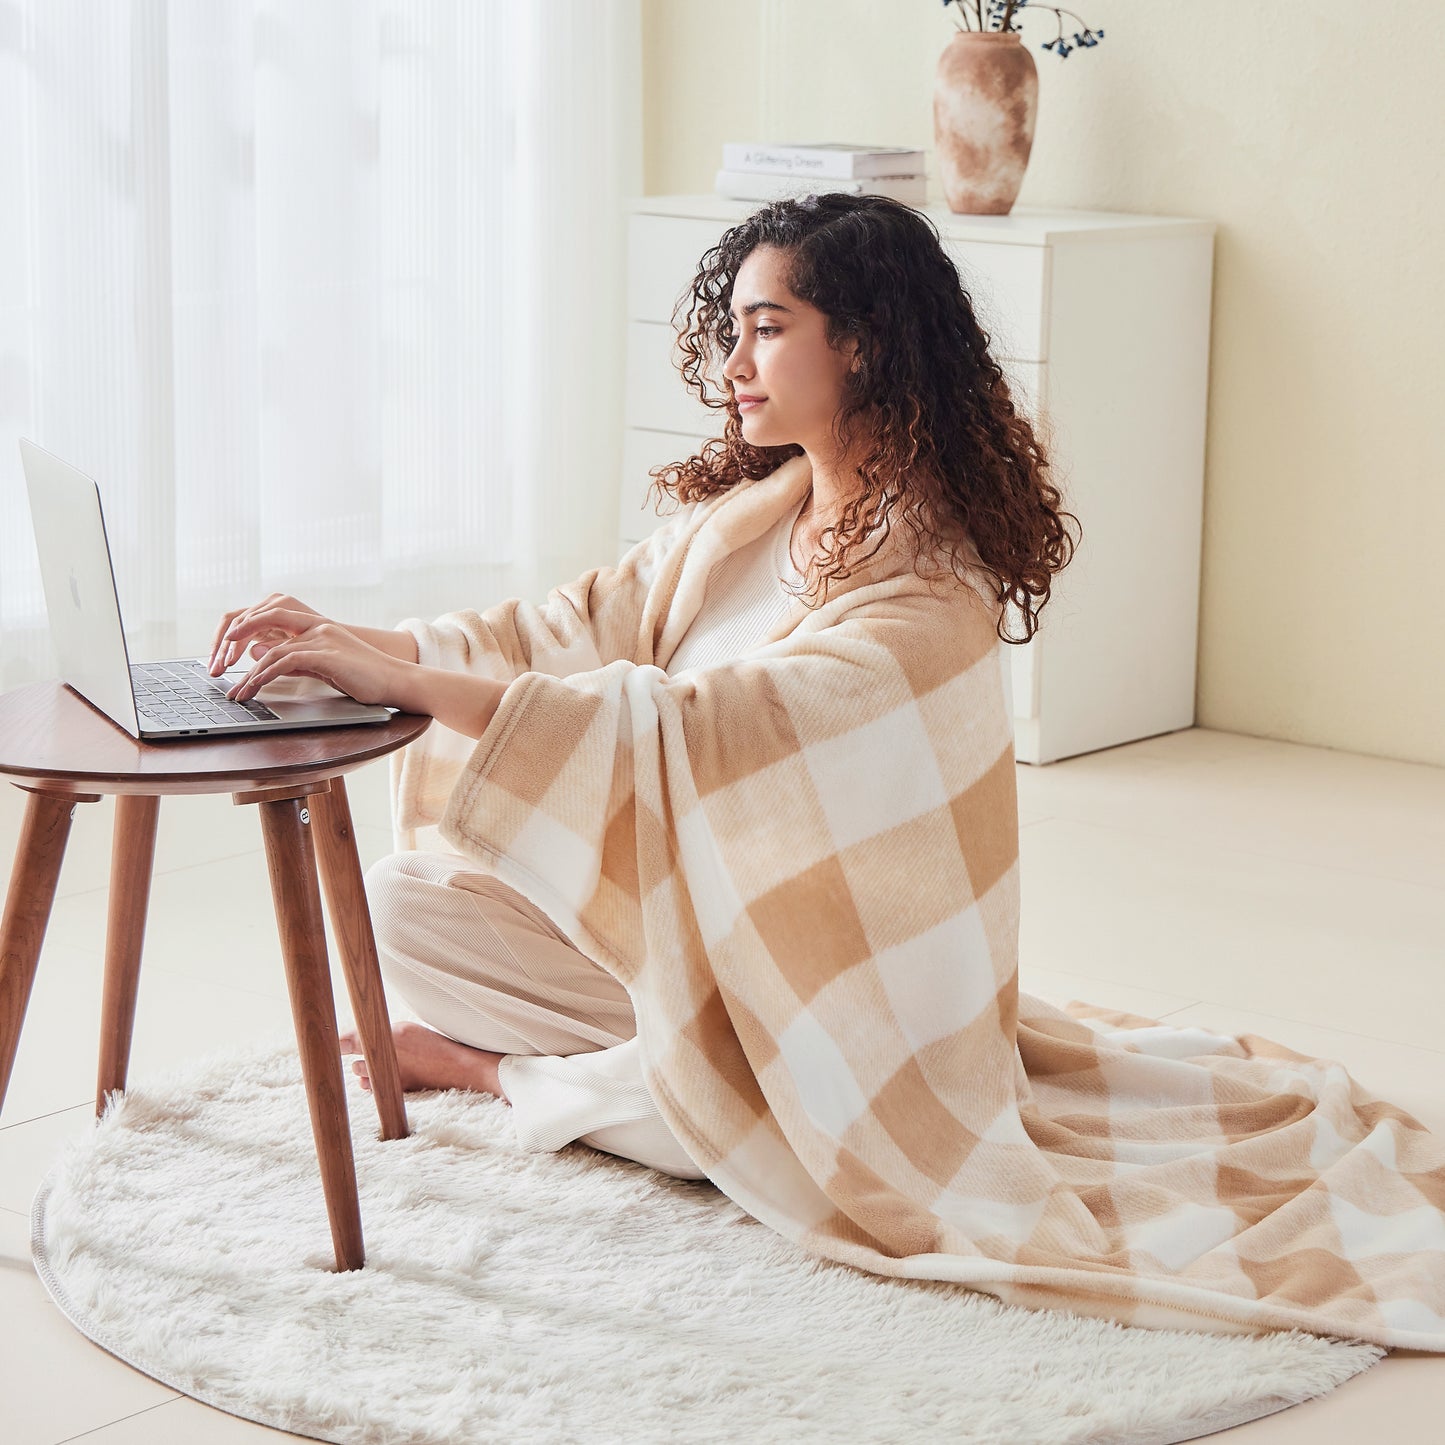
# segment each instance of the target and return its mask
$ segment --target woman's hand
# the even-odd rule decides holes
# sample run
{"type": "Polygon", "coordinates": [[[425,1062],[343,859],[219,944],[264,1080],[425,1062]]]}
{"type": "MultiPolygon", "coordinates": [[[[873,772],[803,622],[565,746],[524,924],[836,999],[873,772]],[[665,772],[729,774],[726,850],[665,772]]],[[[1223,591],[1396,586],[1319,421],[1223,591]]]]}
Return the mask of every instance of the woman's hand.
{"type": "Polygon", "coordinates": [[[213,640],[210,672],[215,677],[246,655],[247,647],[256,664],[227,694],[232,700],[247,701],[268,683],[289,675],[317,678],[362,702],[396,707],[405,712],[431,716],[463,734],[480,738],[498,709],[506,689],[502,682],[419,665],[416,638],[406,630],[347,626],[329,619],[292,597],[275,593],[256,606],[227,613],[213,640]]]}
{"type": "Polygon", "coordinates": [[[404,712],[434,717],[445,725],[470,737],[480,738],[491,723],[506,693],[506,684],[493,679],[417,665],[415,658],[396,655],[366,640],[376,635],[389,644],[397,633],[357,635],[357,631],[323,618],[310,628],[269,648],[251,672],[228,692],[229,699],[246,702],[268,683],[287,675],[318,678],[361,702],[395,707],[404,712]]]}
{"type": "MultiPolygon", "coordinates": [[[[265,648],[256,666],[226,694],[233,701],[247,701],[268,683],[285,676],[315,677],[362,703],[406,706],[402,695],[411,691],[406,685],[417,668],[369,644],[343,625],[319,617],[315,624],[265,648]]],[[[241,639],[260,633],[268,635],[301,625],[306,614],[291,608],[277,608],[260,614],[236,634],[241,639]]]]}
{"type": "Polygon", "coordinates": [[[333,622],[294,597],[277,592],[252,607],[232,611],[223,617],[213,640],[209,671],[212,676],[218,676],[244,657],[248,646],[252,660],[260,660],[272,646],[299,636],[324,622],[340,627],[372,648],[402,662],[415,663],[418,657],[417,643],[413,635],[403,630],[345,625],[333,622]]]}
{"type": "Polygon", "coordinates": [[[271,646],[299,635],[325,619],[322,615],[289,595],[273,593],[258,604],[224,614],[213,640],[209,668],[211,676],[218,676],[242,658],[249,643],[252,658],[259,660],[271,646]]]}

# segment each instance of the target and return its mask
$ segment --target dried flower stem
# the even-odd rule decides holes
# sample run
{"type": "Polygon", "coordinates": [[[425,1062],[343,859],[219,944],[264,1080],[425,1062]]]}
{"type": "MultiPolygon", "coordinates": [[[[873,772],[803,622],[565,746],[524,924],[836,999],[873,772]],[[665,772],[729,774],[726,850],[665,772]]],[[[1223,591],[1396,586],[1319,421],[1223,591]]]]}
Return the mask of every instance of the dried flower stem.
{"type": "MultiPolygon", "coordinates": [[[[983,11],[985,0],[954,0],[954,5],[963,22],[961,28],[967,31],[987,31],[989,27],[983,11]]],[[[1077,21],[1087,33],[1089,27],[1077,13],[1063,7],[1044,4],[1030,4],[1030,11],[1048,10],[1055,14],[1062,35],[1062,18],[1067,15],[1077,21]]],[[[998,31],[1009,31],[1011,21],[1022,7],[1019,0],[1007,0],[1006,6],[999,19],[998,31]]]]}
{"type": "Polygon", "coordinates": [[[1062,34],[1061,17],[1064,15],[1068,15],[1075,19],[1086,30],[1090,29],[1087,25],[1077,13],[1060,7],[1044,5],[1036,8],[1051,10],[1060,18],[1060,30],[1062,34]]]}

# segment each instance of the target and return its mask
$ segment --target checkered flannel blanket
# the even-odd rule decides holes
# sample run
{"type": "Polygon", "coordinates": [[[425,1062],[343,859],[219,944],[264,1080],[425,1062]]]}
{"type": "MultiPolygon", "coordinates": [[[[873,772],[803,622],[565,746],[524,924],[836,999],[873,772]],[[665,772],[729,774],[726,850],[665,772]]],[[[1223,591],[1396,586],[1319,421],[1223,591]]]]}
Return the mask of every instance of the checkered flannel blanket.
{"type": "Polygon", "coordinates": [[[579,947],[626,984],[637,1013],[645,1076],[664,1119],[710,1179],[752,1215],[814,1253],[885,1275],[957,1282],[1011,1304],[1065,1309],[1134,1325],[1228,1332],[1293,1329],[1445,1352],[1445,1142],[1328,1063],[1249,1035],[1236,1039],[1071,1003],[1067,1013],[1017,991],[1020,890],[1014,760],[991,602],[980,588],[920,581],[898,530],[823,608],[798,607],[769,641],[726,665],[667,675],[667,662],[699,608],[711,567],[798,506],[811,478],[801,456],[766,478],[680,511],[620,562],[555,590],[541,608],[518,600],[411,626],[425,663],[473,670],[511,683],[495,719],[479,743],[436,726],[393,765],[398,829],[404,845],[429,826],[544,909],[579,947]]]}

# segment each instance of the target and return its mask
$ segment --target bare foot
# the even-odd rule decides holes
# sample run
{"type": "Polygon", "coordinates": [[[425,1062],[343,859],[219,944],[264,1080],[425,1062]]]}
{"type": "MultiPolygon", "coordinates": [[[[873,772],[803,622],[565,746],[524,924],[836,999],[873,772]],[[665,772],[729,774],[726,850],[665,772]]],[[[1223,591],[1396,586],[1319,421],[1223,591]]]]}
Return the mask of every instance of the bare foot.
{"type": "MultiPolygon", "coordinates": [[[[470,1047],[416,1023],[404,1022],[393,1026],[392,1032],[403,1091],[462,1089],[486,1093],[507,1100],[499,1081],[498,1064],[503,1055],[470,1047]]],[[[358,1035],[354,1030],[341,1034],[339,1042],[342,1055],[361,1055],[362,1049],[358,1035]]],[[[365,1057],[357,1057],[351,1067],[365,1090],[372,1088],[365,1057]]]]}

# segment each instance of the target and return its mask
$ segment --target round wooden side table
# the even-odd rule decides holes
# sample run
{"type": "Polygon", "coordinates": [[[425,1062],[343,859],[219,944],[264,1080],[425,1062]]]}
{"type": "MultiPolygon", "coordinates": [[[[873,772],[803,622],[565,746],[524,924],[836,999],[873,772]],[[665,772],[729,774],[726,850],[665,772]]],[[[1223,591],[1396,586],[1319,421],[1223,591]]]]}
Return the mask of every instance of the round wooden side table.
{"type": "Polygon", "coordinates": [[[0,775],[29,794],[0,929],[0,1106],[8,1086],[76,804],[117,795],[110,878],[97,1106],[126,1083],[160,799],[171,794],[231,793],[235,804],[258,806],[293,1017],[338,1270],[361,1268],[364,1249],[336,1020],[317,877],[318,865],[385,1140],[408,1134],[400,1080],[343,775],[416,739],[432,720],[399,713],[384,723],[147,743],[135,740],[60,683],[37,683],[0,695],[0,775]]]}

